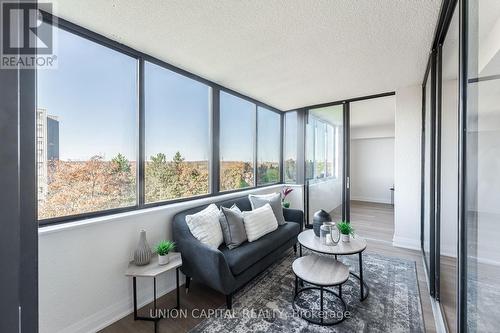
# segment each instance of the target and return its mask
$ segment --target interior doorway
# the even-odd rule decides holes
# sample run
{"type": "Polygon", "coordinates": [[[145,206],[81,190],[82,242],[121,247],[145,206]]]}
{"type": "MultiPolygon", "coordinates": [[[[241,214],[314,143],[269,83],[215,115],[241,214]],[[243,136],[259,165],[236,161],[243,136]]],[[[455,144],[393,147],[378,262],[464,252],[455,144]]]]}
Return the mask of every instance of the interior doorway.
{"type": "Polygon", "coordinates": [[[366,238],[385,241],[392,243],[394,231],[394,154],[395,132],[395,94],[387,94],[382,96],[353,100],[349,100],[307,110],[306,116],[305,141],[306,221],[309,226],[313,223],[314,214],[320,210],[324,210],[331,215],[333,221],[350,221],[356,232],[366,238]]]}
{"type": "Polygon", "coordinates": [[[366,100],[350,103],[349,157],[350,161],[349,183],[350,193],[350,221],[357,233],[366,238],[384,241],[392,243],[394,227],[394,168],[395,122],[395,95],[386,97],[366,100]]]}

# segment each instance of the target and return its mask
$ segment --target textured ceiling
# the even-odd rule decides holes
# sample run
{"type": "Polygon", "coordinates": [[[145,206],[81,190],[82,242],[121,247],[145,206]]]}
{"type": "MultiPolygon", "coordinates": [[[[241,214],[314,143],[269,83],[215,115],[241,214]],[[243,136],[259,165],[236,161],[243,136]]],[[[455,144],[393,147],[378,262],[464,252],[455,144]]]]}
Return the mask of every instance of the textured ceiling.
{"type": "Polygon", "coordinates": [[[390,91],[421,82],[439,10],[441,0],[299,0],[256,0],[250,1],[214,0],[145,1],[129,0],[59,0],[54,2],[56,15],[158,58],[283,110],[353,97],[390,91]]]}

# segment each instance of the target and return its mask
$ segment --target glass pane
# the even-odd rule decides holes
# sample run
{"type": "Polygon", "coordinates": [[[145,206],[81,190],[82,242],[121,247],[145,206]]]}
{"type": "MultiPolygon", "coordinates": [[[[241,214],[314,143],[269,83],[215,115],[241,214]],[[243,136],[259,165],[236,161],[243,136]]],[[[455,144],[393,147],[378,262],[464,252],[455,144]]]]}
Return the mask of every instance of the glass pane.
{"type": "Polygon", "coordinates": [[[58,34],[58,70],[41,70],[37,72],[37,136],[38,212],[39,219],[54,218],[136,205],[137,117],[137,60],[103,46],[54,27],[54,32],[58,34]]]}
{"type": "Polygon", "coordinates": [[[336,170],[335,165],[335,153],[336,149],[335,144],[336,137],[335,136],[335,128],[329,124],[328,123],[326,130],[327,130],[326,149],[326,177],[334,177],[336,176],[335,171],[336,170]]]}
{"type": "Polygon", "coordinates": [[[316,121],[313,116],[309,115],[308,120],[306,126],[306,131],[305,154],[305,176],[306,180],[314,179],[314,168],[315,152],[314,154],[315,146],[315,135],[316,121]]]}
{"type": "Polygon", "coordinates": [[[488,0],[472,0],[468,2],[469,22],[468,28],[469,36],[468,47],[469,60],[468,65],[466,154],[466,199],[467,264],[467,322],[469,332],[498,332],[500,324],[500,308],[498,304],[500,293],[500,205],[500,77],[500,49],[498,41],[500,37],[499,23],[500,19],[500,2],[488,0]]]}
{"type": "Polygon", "coordinates": [[[320,121],[316,121],[315,144],[315,153],[314,174],[315,178],[324,178],[325,176],[326,149],[326,123],[320,121]]]}
{"type": "Polygon", "coordinates": [[[210,88],[203,84],[146,61],[145,66],[145,195],[145,202],[148,203],[201,195],[209,193],[209,156],[210,152],[209,123],[210,108],[209,104],[210,88]]]}
{"type": "Polygon", "coordinates": [[[430,260],[430,216],[431,212],[430,207],[430,196],[431,192],[430,175],[431,169],[430,165],[431,153],[431,101],[431,76],[434,73],[429,73],[426,83],[425,90],[425,105],[424,142],[424,198],[423,207],[424,205],[423,214],[423,247],[425,259],[427,263],[427,267],[429,270],[430,260]]]}
{"type": "Polygon", "coordinates": [[[258,141],[257,139],[258,145],[257,152],[258,156],[257,161],[258,161],[257,170],[258,173],[257,184],[260,185],[279,182],[280,142],[281,135],[280,132],[280,114],[258,106],[258,121],[257,125],[258,141]]]}
{"type": "Polygon", "coordinates": [[[342,169],[343,151],[343,104],[334,106],[310,110],[307,128],[306,143],[306,167],[310,176],[308,181],[309,221],[311,224],[314,213],[322,209],[330,213],[335,222],[342,219],[342,169]],[[332,161],[332,169],[335,162],[335,169],[331,171],[337,177],[326,177],[327,168],[326,167],[328,161],[332,161]],[[332,133],[330,137],[327,134],[332,133]]]}
{"type": "Polygon", "coordinates": [[[284,152],[284,179],[286,183],[296,183],[297,177],[296,165],[297,161],[297,130],[298,132],[297,123],[297,112],[286,112],[285,115],[284,152]]]}
{"type": "Polygon", "coordinates": [[[443,46],[442,55],[442,81],[441,120],[441,157],[440,226],[440,302],[443,314],[450,332],[456,332],[456,309],[457,259],[458,219],[458,131],[458,43],[458,9],[456,9],[443,46]]]}
{"type": "Polygon", "coordinates": [[[243,99],[237,97],[221,91],[220,99],[220,190],[224,191],[254,186],[254,158],[256,105],[243,99]]]}

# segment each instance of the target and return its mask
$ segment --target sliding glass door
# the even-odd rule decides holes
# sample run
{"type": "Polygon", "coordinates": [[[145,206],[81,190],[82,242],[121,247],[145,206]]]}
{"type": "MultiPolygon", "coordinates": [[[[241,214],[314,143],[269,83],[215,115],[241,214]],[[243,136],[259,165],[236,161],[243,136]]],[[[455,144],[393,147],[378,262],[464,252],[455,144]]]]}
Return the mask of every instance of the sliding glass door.
{"type": "Polygon", "coordinates": [[[462,249],[466,251],[465,265],[464,269],[466,293],[462,293],[462,300],[466,305],[466,322],[462,323],[469,332],[498,332],[500,325],[500,309],[498,302],[500,294],[500,167],[500,2],[488,0],[469,0],[465,9],[468,16],[465,27],[467,32],[467,79],[465,83],[467,104],[463,120],[465,135],[463,139],[465,154],[463,210],[464,243],[462,249]]]}
{"type": "Polygon", "coordinates": [[[438,119],[437,124],[438,152],[437,159],[439,174],[439,181],[437,189],[437,217],[438,229],[436,250],[438,259],[436,265],[439,272],[439,277],[436,285],[437,295],[445,323],[449,332],[457,332],[456,318],[457,302],[457,275],[458,205],[458,191],[459,187],[458,180],[458,152],[459,143],[458,138],[459,130],[458,123],[459,107],[458,103],[459,97],[459,44],[458,9],[455,9],[445,40],[439,54],[438,68],[440,80],[438,98],[438,119]]]}
{"type": "MultiPolygon", "coordinates": [[[[435,110],[435,82],[434,78],[435,72],[435,52],[431,56],[426,75],[425,83],[423,87],[422,134],[422,140],[421,144],[422,150],[422,167],[421,198],[421,245],[429,280],[432,281],[435,274],[434,253],[435,231],[435,213],[434,209],[435,195],[435,131],[436,127],[435,110]]],[[[430,283],[430,288],[431,296],[435,294],[434,284],[430,283]]]]}
{"type": "Polygon", "coordinates": [[[314,213],[322,209],[329,213],[335,222],[346,218],[345,214],[346,204],[345,206],[344,172],[344,104],[337,105],[309,110],[308,113],[306,127],[306,137],[305,166],[308,210],[308,222],[312,224],[314,213]]]}

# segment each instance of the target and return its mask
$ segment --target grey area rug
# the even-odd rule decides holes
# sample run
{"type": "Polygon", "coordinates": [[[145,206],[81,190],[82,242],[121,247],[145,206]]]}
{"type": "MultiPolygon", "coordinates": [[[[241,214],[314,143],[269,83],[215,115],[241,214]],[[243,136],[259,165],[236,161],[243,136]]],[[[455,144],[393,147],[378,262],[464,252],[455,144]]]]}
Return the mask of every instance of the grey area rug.
{"type": "MultiPolygon", "coordinates": [[[[224,311],[222,307],[215,315],[205,320],[189,332],[241,333],[246,332],[424,332],[424,322],[421,308],[415,262],[401,259],[396,259],[373,254],[363,254],[363,269],[365,280],[371,289],[368,298],[361,303],[359,299],[359,281],[352,277],[342,286],[343,297],[351,316],[336,326],[321,326],[309,323],[295,313],[292,307],[295,278],[291,268],[295,256],[291,250],[279,261],[265,271],[233,296],[233,311],[224,311]]],[[[297,301],[298,305],[306,303],[313,308],[319,308],[319,291],[311,291],[302,294],[297,301]]],[[[354,270],[358,271],[358,256],[347,256],[340,259],[354,270]]],[[[325,307],[333,308],[335,299],[325,295],[325,307]]],[[[337,291],[336,287],[331,289],[337,291]]]]}

